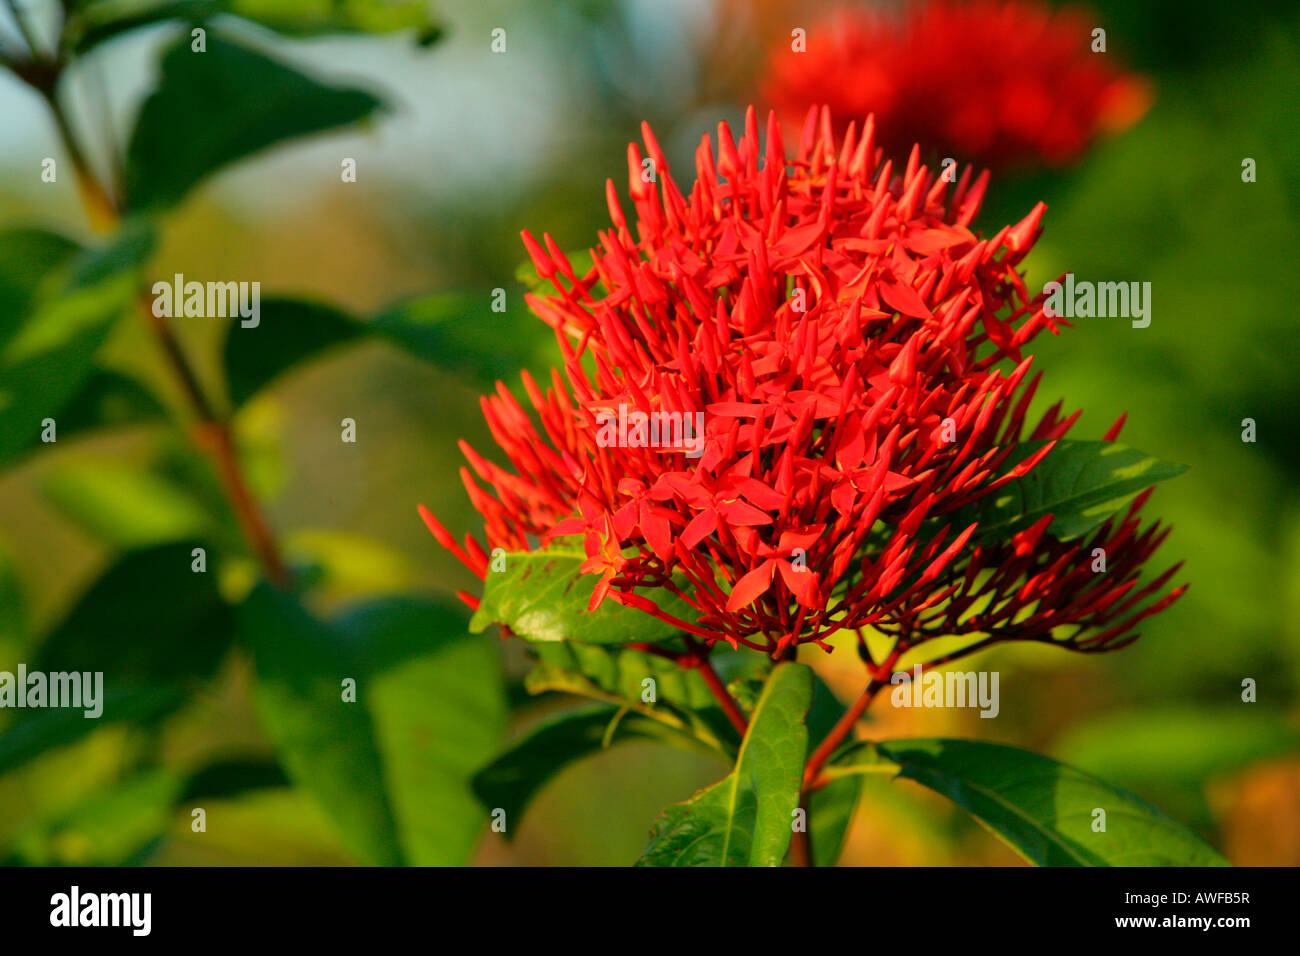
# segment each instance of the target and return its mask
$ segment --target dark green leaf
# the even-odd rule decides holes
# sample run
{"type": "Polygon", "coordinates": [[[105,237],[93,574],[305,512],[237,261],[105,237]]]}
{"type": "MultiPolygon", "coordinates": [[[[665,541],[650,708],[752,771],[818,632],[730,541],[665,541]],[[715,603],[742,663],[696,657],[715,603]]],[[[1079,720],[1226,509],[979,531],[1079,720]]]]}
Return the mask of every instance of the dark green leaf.
{"type": "Polygon", "coordinates": [[[272,789],[287,786],[288,780],[279,764],[272,760],[245,758],[214,761],[204,766],[189,777],[177,802],[183,804],[201,800],[224,800],[239,796],[253,790],[272,789]]]}
{"type": "MultiPolygon", "coordinates": [[[[1054,516],[1047,533],[1063,541],[1088,533],[1118,511],[1130,497],[1158,482],[1185,472],[1185,466],[1167,463],[1117,442],[1061,441],[1027,474],[1008,483],[987,498],[960,512],[953,522],[957,528],[979,520],[978,536],[985,540],[1006,539],[1049,513],[1054,516]]],[[[1003,474],[1045,445],[1043,441],[1023,442],[1013,450],[1002,467],[1003,474]]]]}
{"type": "Polygon", "coordinates": [[[396,822],[384,783],[384,773],[369,714],[360,700],[364,699],[357,663],[337,632],[312,616],[292,597],[260,584],[241,607],[240,624],[242,639],[253,651],[257,672],[256,698],[263,725],[275,745],[290,779],[313,796],[334,821],[343,842],[357,859],[374,865],[396,865],[402,860],[396,822]],[[350,678],[358,682],[358,702],[343,700],[343,681],[350,678]]]}
{"type": "Polygon", "coordinates": [[[167,684],[199,680],[211,676],[230,646],[233,633],[233,614],[218,592],[215,572],[192,572],[192,542],[168,544],[125,554],[90,587],[63,621],[42,641],[34,668],[45,671],[103,671],[106,689],[136,683],[167,684]]]}
{"type": "Polygon", "coordinates": [[[782,864],[791,839],[794,812],[797,808],[808,739],[805,720],[812,698],[811,672],[804,664],[784,663],[776,666],[754,711],[734,769],[724,780],[696,794],[687,802],[670,806],[655,824],[648,845],[637,865],[670,866],[777,866],[782,864]]]}
{"type": "MultiPolygon", "coordinates": [[[[621,644],[667,640],[679,636],[680,630],[642,611],[618,604],[609,596],[596,611],[587,610],[599,575],[580,573],[579,568],[586,559],[585,552],[571,541],[557,541],[547,548],[529,552],[510,552],[505,555],[505,569],[488,573],[481,605],[470,622],[470,629],[477,634],[493,624],[502,624],[527,640],[537,642],[572,640],[596,644],[621,644]]],[[[657,602],[662,610],[688,622],[696,619],[694,610],[666,591],[657,602]]]]}
{"type": "Polygon", "coordinates": [[[831,774],[896,770],[899,777],[911,779],[954,800],[1025,858],[1038,865],[1099,866],[1226,866],[1226,861],[1200,838],[1136,796],[1050,758],[1008,746],[977,741],[935,738],[861,743],[836,761],[831,774]],[[1094,831],[1095,810],[1105,810],[1105,832],[1094,831]]]}
{"type": "Polygon", "coordinates": [[[259,324],[246,329],[237,322],[230,323],[224,346],[224,359],[231,403],[236,409],[289,368],[331,348],[351,341],[364,334],[365,329],[344,313],[326,305],[286,299],[266,299],[261,302],[259,324]]]}
{"type": "Polygon", "coordinates": [[[42,294],[42,287],[49,291],[64,281],[65,267],[75,256],[79,248],[76,243],[55,233],[36,229],[13,229],[0,231],[0,348],[21,325],[22,321],[42,294]]]}
{"type": "Polygon", "coordinates": [[[80,388],[58,415],[58,438],[61,442],[70,437],[83,435],[99,428],[112,428],[160,422],[166,419],[166,411],[154,395],[137,381],[113,370],[100,368],[93,370],[80,388]]]}
{"type": "Polygon", "coordinates": [[[264,586],[254,591],[245,605],[244,634],[254,652],[258,673],[258,698],[264,720],[292,780],[313,795],[335,821],[351,851],[364,861],[448,865],[464,863],[485,817],[469,790],[469,778],[497,749],[506,719],[498,663],[491,643],[465,635],[462,618],[433,601],[410,598],[385,598],[354,608],[330,624],[313,618],[295,601],[264,586]],[[343,680],[356,680],[356,702],[343,701],[343,680]]]}
{"type": "Polygon", "coordinates": [[[105,726],[121,723],[148,724],[174,710],[186,699],[186,689],[178,685],[155,685],[138,683],[127,686],[104,687],[103,714],[99,719],[88,719],[82,710],[64,708],[26,711],[0,734],[0,774],[6,773],[47,752],[72,743],[105,726]]]}
{"type": "Polygon", "coordinates": [[[849,827],[861,793],[863,779],[858,775],[850,775],[834,780],[808,796],[813,863],[818,866],[832,866],[839,859],[849,827]]]}
{"type": "Polygon", "coordinates": [[[410,353],[439,367],[474,376],[489,387],[499,380],[517,381],[521,368],[535,372],[547,365],[548,348],[554,346],[554,336],[548,327],[531,315],[520,310],[497,312],[492,311],[493,292],[485,291],[478,293],[439,293],[410,299],[390,307],[375,318],[369,327],[410,353]]]}
{"type": "MultiPolygon", "coordinates": [[[[595,754],[617,742],[639,739],[662,742],[690,750],[715,753],[692,736],[642,714],[604,705],[592,705],[568,710],[540,722],[473,777],[473,789],[483,807],[489,811],[499,808],[505,811],[507,821],[518,820],[531,800],[550,779],[570,763],[595,754]]],[[[513,835],[517,830],[508,826],[506,833],[513,835]]]]}
{"type": "Polygon", "coordinates": [[[143,105],[126,154],[126,198],[132,210],[159,209],[174,205],[194,186],[220,168],[281,142],[354,123],[372,114],[382,104],[372,93],[324,84],[270,57],[208,31],[206,52],[193,53],[186,35],[163,56],[160,84],[143,105]],[[211,116],[223,116],[221,125],[211,124],[211,116]]]}

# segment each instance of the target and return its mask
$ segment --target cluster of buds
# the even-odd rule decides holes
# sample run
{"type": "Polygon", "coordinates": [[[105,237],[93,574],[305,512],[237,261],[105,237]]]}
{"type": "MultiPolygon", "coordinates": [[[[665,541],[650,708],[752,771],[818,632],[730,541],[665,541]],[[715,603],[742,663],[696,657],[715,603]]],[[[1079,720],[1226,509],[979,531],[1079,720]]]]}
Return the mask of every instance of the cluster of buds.
{"type": "MultiPolygon", "coordinates": [[[[683,195],[650,128],[643,128],[646,153],[629,146],[630,221],[611,181],[606,188],[611,221],[581,274],[551,238],[523,237],[537,271],[555,291],[528,297],[532,310],[554,330],[565,360],[546,389],[524,374],[529,414],[501,384],[482,410],[508,465],[498,465],[461,443],[470,467],[461,470],[473,505],[484,518],[488,549],[527,550],[561,537],[581,535],[587,557],[582,571],[599,576],[591,606],[610,599],[643,610],[709,643],[720,640],[781,656],[800,643],[822,643],[839,630],[872,628],[899,637],[899,648],[953,633],[1051,641],[1093,651],[1131,641],[1135,624],[1175,600],[1181,589],[1162,594],[1172,570],[1143,585],[1141,569],[1166,532],[1139,524],[1144,497],[1080,541],[1056,540],[1049,516],[1003,540],[983,541],[970,507],[1036,468],[1079,417],[1054,407],[1032,426],[1025,419],[1039,380],[1024,349],[1037,333],[1060,326],[1016,270],[1040,233],[1041,203],[1016,225],[983,239],[972,228],[988,175],[942,176],[921,165],[916,147],[902,167],[883,157],[871,119],[837,137],[829,110],[812,109],[789,161],[779,121],[769,116],[763,144],[753,109],[738,143],[725,123],[697,147],[695,185],[683,195]],[[614,408],[634,409],[646,419],[703,416],[704,436],[696,451],[666,443],[601,441],[600,426],[614,408]],[[664,594],[680,597],[695,613],[669,615],[664,594]],[[1043,444],[1011,466],[1012,449],[1030,439],[1043,444]],[[1089,563],[1096,547],[1108,555],[1107,573],[1096,574],[1089,563]]],[[[482,578],[489,568],[485,549],[470,537],[460,545],[425,511],[434,534],[482,578]]]]}

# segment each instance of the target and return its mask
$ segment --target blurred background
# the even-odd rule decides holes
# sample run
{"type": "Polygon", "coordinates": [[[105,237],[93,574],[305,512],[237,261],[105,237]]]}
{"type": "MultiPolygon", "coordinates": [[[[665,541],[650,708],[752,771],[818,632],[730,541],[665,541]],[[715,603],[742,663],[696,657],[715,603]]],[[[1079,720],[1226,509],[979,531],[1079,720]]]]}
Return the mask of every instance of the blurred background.
{"type": "MultiPolygon", "coordinates": [[[[375,754],[351,755],[393,788],[389,811],[404,832],[424,830],[427,850],[412,862],[623,865],[636,859],[655,814],[726,772],[707,758],[631,743],[565,769],[540,796],[509,842],[489,832],[462,779],[508,737],[555,705],[523,693],[524,648],[461,633],[453,593],[477,583],[427,535],[414,506],[427,503],[455,533],[480,532],[458,480],[458,439],[491,446],[476,403],[495,377],[522,363],[545,369],[553,353],[515,278],[524,227],[569,249],[588,247],[607,220],[604,179],[626,186],[626,145],[649,120],[685,188],[698,138],[725,118],[736,126],[759,84],[766,51],[815,19],[821,5],[697,0],[442,1],[420,27],[381,33],[287,28],[273,17],[215,15],[207,31],[330,85],[364,90],[385,104],[361,119],[240,156],[172,200],[138,204],[154,238],[141,277],[259,281],[284,337],[311,324],[302,302],[399,329],[394,335],[338,336],[244,387],[232,370],[228,320],[188,318],[171,324],[204,389],[229,419],[243,470],[286,559],[310,586],[303,600],[385,684],[370,713],[375,754]],[[404,607],[414,635],[390,669],[373,618],[404,607]],[[423,321],[450,302],[461,303],[448,323],[423,321]],[[357,443],[338,441],[344,418],[356,421],[357,443]],[[491,312],[492,290],[506,290],[506,311],[491,312]],[[343,159],[355,159],[356,183],[341,180],[343,159]]],[[[1152,282],[1151,327],[1095,320],[1038,341],[1039,409],[1059,399],[1085,411],[1075,435],[1095,439],[1125,410],[1127,443],[1191,469],[1158,489],[1149,509],[1176,528],[1159,557],[1184,560],[1189,593],[1123,652],[1092,657],[1037,646],[997,649],[972,666],[1001,671],[1002,712],[876,710],[874,734],[974,736],[1034,748],[1132,790],[1203,834],[1237,865],[1300,865],[1300,394],[1295,303],[1300,300],[1300,12],[1294,4],[1093,2],[1111,56],[1149,78],[1155,97],[1144,119],[1060,169],[997,172],[979,225],[989,234],[1046,200],[1045,234],[1028,262],[1031,288],[1065,271],[1098,280],[1152,282]],[[1257,703],[1241,703],[1243,679],[1258,682],[1257,703]],[[1244,418],[1257,422],[1257,441],[1242,442],[1244,418]],[[1256,160],[1257,181],[1242,182],[1245,157],[1256,160]]],[[[139,383],[158,414],[122,414],[38,448],[8,449],[0,469],[0,671],[24,662],[105,660],[126,694],[176,684],[177,697],[74,727],[0,710],[0,859],[15,863],[330,864],[384,859],[338,829],[338,814],[368,815],[366,800],[322,793],[312,771],[277,759],[312,723],[257,683],[246,614],[222,617],[250,593],[258,574],[208,460],[191,445],[193,415],[143,317],[129,312],[93,348],[96,367],[139,383]],[[198,540],[210,549],[216,618],[170,607],[174,590],[148,562],[198,540]],[[207,830],[194,832],[193,807],[206,809],[207,830]]],[[[10,72],[0,70],[0,231],[48,230],[89,249],[78,258],[55,244],[2,246],[0,330],[10,334],[34,301],[52,302],[128,230],[95,237],[47,103],[10,72]],[[57,181],[41,180],[44,158],[57,159],[57,181]]],[[[183,159],[194,135],[239,149],[239,99],[196,96],[173,115],[158,105],[137,130],[143,102],[164,84],[168,50],[189,44],[189,26],[161,16],[89,48],[64,72],[58,95],[102,177],[123,150],[155,172],[183,159]]],[[[1018,858],[948,803],[910,784],[869,780],[841,862],[852,864],[1017,864],[1018,858]]],[[[857,660],[818,652],[806,657],[844,698],[857,693],[857,660]]],[[[19,0],[41,41],[53,41],[58,5],[19,0]]],[[[0,8],[1,50],[22,45],[11,11],[0,8]]]]}

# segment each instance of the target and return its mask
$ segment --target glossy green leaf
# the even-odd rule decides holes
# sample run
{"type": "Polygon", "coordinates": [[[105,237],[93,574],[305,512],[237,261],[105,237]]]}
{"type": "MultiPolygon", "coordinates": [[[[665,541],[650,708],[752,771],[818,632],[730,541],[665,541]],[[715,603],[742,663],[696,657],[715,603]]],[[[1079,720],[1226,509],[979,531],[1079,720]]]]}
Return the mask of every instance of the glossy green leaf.
{"type": "MultiPolygon", "coordinates": [[[[649,718],[688,735],[718,753],[733,757],[740,739],[714,699],[698,671],[684,669],[672,660],[631,648],[594,645],[569,641],[534,645],[541,662],[525,677],[525,687],[530,693],[561,692],[604,702],[649,718]]],[[[719,663],[729,658],[727,653],[714,654],[719,663]]]]}
{"type": "Polygon", "coordinates": [[[670,806],[653,827],[648,845],[637,865],[658,866],[780,866],[789,846],[807,749],[808,733],[805,721],[812,697],[811,671],[803,664],[785,663],[776,666],[754,711],[734,769],[724,780],[696,794],[687,802],[670,806]]]}
{"type": "MultiPolygon", "coordinates": [[[[505,553],[505,570],[488,572],[482,602],[469,624],[472,631],[479,634],[492,624],[504,624],[521,637],[534,642],[573,640],[596,644],[620,644],[668,640],[679,635],[680,630],[644,612],[619,604],[609,596],[596,611],[587,610],[599,575],[581,573],[579,569],[587,555],[574,541],[560,541],[538,551],[505,553]]],[[[662,610],[683,620],[694,621],[695,611],[666,591],[657,602],[662,610]]]]}
{"type": "MultiPolygon", "coordinates": [[[[1117,442],[1061,441],[1028,474],[1013,480],[983,500],[959,512],[953,523],[959,528],[979,520],[978,537],[987,540],[1005,539],[1050,513],[1054,516],[1047,533],[1063,541],[1088,533],[1113,515],[1134,495],[1156,483],[1186,471],[1185,466],[1167,463],[1117,442]]],[[[1003,474],[1047,443],[1041,441],[1023,442],[1013,450],[1002,467],[1003,474]]]]}
{"type": "Polygon", "coordinates": [[[337,346],[353,341],[364,334],[364,329],[344,312],[323,304],[280,298],[262,299],[258,326],[245,328],[237,321],[229,324],[223,351],[231,404],[237,408],[293,366],[337,346]]]}
{"type": "Polygon", "coordinates": [[[128,207],[133,210],[158,210],[179,202],[191,188],[221,168],[277,144],[308,135],[348,125],[368,117],[380,107],[380,100],[367,91],[322,83],[272,57],[225,38],[209,28],[205,53],[191,52],[189,36],[184,36],[164,54],[159,87],[145,100],[127,150],[125,186],[128,207]],[[225,118],[218,127],[209,121],[214,114],[225,118]]]}
{"type": "MultiPolygon", "coordinates": [[[[639,713],[604,705],[589,705],[565,711],[539,722],[473,777],[473,789],[482,806],[489,812],[499,808],[505,811],[507,821],[518,821],[532,799],[549,780],[571,763],[598,753],[615,743],[637,739],[664,743],[682,748],[716,755],[717,753],[690,734],[639,713]]],[[[518,831],[508,825],[506,832],[509,837],[518,831]]]]}
{"type": "Polygon", "coordinates": [[[934,738],[860,743],[835,761],[831,776],[857,772],[894,772],[951,798],[1031,863],[1055,866],[1219,866],[1228,864],[1214,849],[1189,830],[1134,795],[1050,758],[1009,746],[966,740],[934,738]],[[1105,811],[1105,832],[1094,830],[1098,810],[1105,811]]]}

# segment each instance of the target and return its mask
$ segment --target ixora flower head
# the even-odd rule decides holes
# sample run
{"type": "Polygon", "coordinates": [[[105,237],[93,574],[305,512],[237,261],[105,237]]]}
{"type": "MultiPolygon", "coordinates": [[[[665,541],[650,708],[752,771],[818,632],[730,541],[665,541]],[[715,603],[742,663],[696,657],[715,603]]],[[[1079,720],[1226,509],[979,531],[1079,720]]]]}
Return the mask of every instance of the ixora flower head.
{"type": "Polygon", "coordinates": [[[524,374],[531,416],[503,385],[482,406],[506,467],[461,444],[471,467],[461,470],[472,503],[485,520],[487,548],[468,538],[462,547],[422,508],[433,533],[481,578],[490,577],[491,552],[530,552],[571,536],[580,543],[592,612],[616,601],[710,646],[721,640],[779,658],[843,631],[873,630],[895,638],[889,661],[933,637],[968,636],[971,648],[1007,638],[1051,642],[1081,650],[1105,650],[1133,640],[1137,624],[1178,597],[1165,587],[1176,567],[1147,580],[1143,567],[1168,532],[1140,523],[1149,485],[1178,471],[1115,442],[1123,418],[1098,442],[1065,440],[1078,416],[1054,406],[1030,426],[1025,419],[1039,381],[1025,349],[1039,332],[1060,327],[1016,270],[1040,232],[1041,203],[1020,222],[984,239],[971,228],[989,179],[967,169],[954,184],[921,165],[916,147],[901,166],[881,156],[872,120],[836,139],[830,111],[813,109],[790,161],[776,116],[769,117],[762,146],[753,109],[738,143],[725,123],[696,152],[696,179],[688,194],[681,192],[651,131],[644,127],[646,154],[629,146],[630,221],[611,182],[606,186],[611,221],[581,271],[551,238],[524,237],[536,271],[554,290],[529,296],[530,307],[556,331],[565,362],[545,390],[524,374]]]}
{"type": "Polygon", "coordinates": [[[1062,165],[1077,157],[1099,133],[1120,131],[1137,122],[1150,104],[1147,82],[1114,66],[1100,26],[1082,9],[1055,10],[1038,0],[932,0],[910,3],[900,13],[863,5],[842,7],[809,28],[801,44],[784,37],[769,56],[762,97],[783,116],[801,116],[811,104],[828,104],[837,117],[876,114],[886,149],[903,151],[917,141],[949,155],[991,166],[1062,165]]]}

